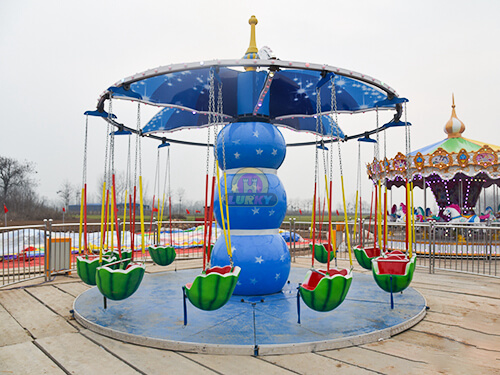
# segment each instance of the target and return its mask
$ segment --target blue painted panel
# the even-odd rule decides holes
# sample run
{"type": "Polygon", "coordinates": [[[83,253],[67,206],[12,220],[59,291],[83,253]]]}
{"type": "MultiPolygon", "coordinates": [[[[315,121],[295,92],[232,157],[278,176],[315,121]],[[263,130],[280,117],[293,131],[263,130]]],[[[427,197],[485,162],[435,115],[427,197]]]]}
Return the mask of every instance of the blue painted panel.
{"type": "MultiPolygon", "coordinates": [[[[291,262],[290,254],[287,245],[280,234],[274,235],[231,236],[231,246],[233,250],[233,264],[242,268],[234,294],[239,295],[264,295],[280,292],[288,278],[290,272],[291,262]]],[[[224,266],[230,263],[224,238],[222,235],[215,244],[212,252],[211,263],[213,265],[224,266]]]]}
{"type": "Polygon", "coordinates": [[[220,167],[224,170],[224,160],[226,169],[240,168],[249,166],[254,167],[278,169],[281,165],[285,157],[286,151],[286,144],[283,136],[276,126],[268,123],[258,122],[243,122],[226,125],[217,138],[217,152],[220,167]],[[225,147],[225,159],[223,153],[222,146],[223,140],[225,147]]]}
{"type": "MultiPolygon", "coordinates": [[[[232,229],[272,229],[279,228],[285,216],[287,207],[287,201],[286,192],[282,183],[277,175],[266,174],[255,168],[242,168],[235,174],[230,174],[226,175],[228,186],[229,221],[232,229]]],[[[222,223],[221,219],[219,197],[217,190],[214,201],[214,212],[218,223],[222,223]]],[[[225,187],[223,179],[221,177],[221,185],[222,201],[225,202],[225,187]]]]}

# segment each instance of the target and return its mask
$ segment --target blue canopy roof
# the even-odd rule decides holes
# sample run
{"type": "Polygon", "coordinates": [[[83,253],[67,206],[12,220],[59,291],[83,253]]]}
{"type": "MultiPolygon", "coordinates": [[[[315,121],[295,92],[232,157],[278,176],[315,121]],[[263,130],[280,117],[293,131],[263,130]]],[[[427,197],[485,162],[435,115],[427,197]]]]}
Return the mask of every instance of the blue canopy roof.
{"type": "Polygon", "coordinates": [[[322,115],[324,127],[319,133],[343,137],[343,133],[328,115],[332,113],[332,99],[336,99],[336,110],[340,113],[345,112],[349,113],[362,112],[378,107],[395,108],[395,101],[387,99],[394,96],[390,90],[383,87],[381,83],[375,84],[368,83],[369,77],[359,79],[344,72],[336,74],[323,66],[324,70],[304,69],[296,69],[297,63],[288,63],[292,68],[284,68],[285,63],[280,61],[280,68],[247,71],[238,66],[210,66],[202,67],[191,64],[171,72],[164,68],[164,72],[141,74],[145,78],[132,77],[108,88],[109,94],[115,98],[140,101],[146,103],[166,107],[153,117],[143,129],[143,133],[175,130],[209,125],[210,74],[211,70],[215,77],[215,91],[222,86],[223,110],[223,123],[233,122],[243,117],[256,116],[264,121],[302,131],[316,132],[316,119],[318,112],[317,100],[319,95],[321,99],[319,111],[322,115]],[[335,98],[332,98],[332,79],[335,86],[335,98]]]}

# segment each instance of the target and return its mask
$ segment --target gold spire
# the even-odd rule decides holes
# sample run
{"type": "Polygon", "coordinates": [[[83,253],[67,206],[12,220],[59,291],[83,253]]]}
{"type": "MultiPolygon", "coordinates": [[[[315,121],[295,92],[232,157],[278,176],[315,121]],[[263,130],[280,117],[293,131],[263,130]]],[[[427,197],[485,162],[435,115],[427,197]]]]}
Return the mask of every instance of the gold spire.
{"type": "Polygon", "coordinates": [[[251,26],[250,44],[246,52],[246,54],[253,53],[257,53],[258,49],[256,43],[255,31],[255,27],[258,23],[258,22],[257,18],[253,15],[252,15],[248,22],[251,26]]]}
{"type": "Polygon", "coordinates": [[[448,138],[455,138],[462,137],[462,133],[465,131],[465,127],[464,123],[460,120],[458,118],[456,114],[455,109],[454,94],[452,94],[452,113],[450,119],[446,124],[444,128],[445,133],[448,134],[448,138]]]}
{"type": "MultiPolygon", "coordinates": [[[[244,56],[243,55],[243,59],[259,59],[258,53],[258,49],[256,43],[255,30],[255,26],[258,22],[257,18],[253,15],[252,15],[248,22],[251,26],[251,29],[250,44],[244,56]]],[[[251,66],[245,67],[246,72],[247,71],[251,71],[256,70],[256,68],[251,66]]]]}

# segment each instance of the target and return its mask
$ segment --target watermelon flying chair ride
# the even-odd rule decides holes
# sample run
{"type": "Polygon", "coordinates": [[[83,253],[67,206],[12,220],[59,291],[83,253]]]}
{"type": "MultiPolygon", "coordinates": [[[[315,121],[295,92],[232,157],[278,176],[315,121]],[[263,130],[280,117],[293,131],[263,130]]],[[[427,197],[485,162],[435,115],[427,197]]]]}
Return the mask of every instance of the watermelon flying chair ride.
{"type": "MultiPolygon", "coordinates": [[[[336,142],[340,153],[340,142],[368,136],[401,124],[400,118],[406,101],[385,83],[363,74],[327,65],[304,62],[285,61],[275,58],[268,48],[257,49],[255,38],[256,17],[252,16],[250,46],[242,59],[204,61],[161,66],[124,78],[108,88],[100,97],[96,110],[86,114],[104,119],[110,127],[135,134],[140,145],[140,138],[145,137],[164,143],[206,147],[205,231],[203,271],[193,282],[183,286],[186,325],[186,300],[201,310],[214,310],[223,307],[232,295],[261,296],[280,292],[288,279],[291,265],[290,252],[279,231],[287,209],[286,191],[277,173],[285,157],[287,147],[315,146],[318,160],[318,147],[329,143],[330,157],[336,142]],[[338,113],[362,113],[372,110],[395,110],[394,120],[381,127],[350,136],[345,135],[338,125],[338,113]],[[113,100],[133,101],[138,108],[137,128],[123,125],[111,110],[113,100]],[[188,128],[207,128],[208,140],[206,144],[166,137],[168,133],[188,128]],[[316,142],[287,144],[278,127],[316,134],[316,142]],[[140,126],[140,107],[143,103],[161,108],[145,126],[140,126]],[[210,241],[213,216],[223,231],[211,250],[210,241]],[[111,109],[105,112],[106,102],[111,109]],[[215,161],[210,169],[209,160],[215,161]]],[[[298,296],[312,309],[318,311],[331,311],[344,301],[352,281],[352,258],[350,270],[329,269],[333,248],[331,235],[326,246],[327,270],[315,270],[314,265],[299,288],[298,296]]],[[[150,248],[150,253],[155,263],[162,265],[172,261],[176,254],[160,248],[150,248]]],[[[330,162],[330,171],[325,170],[325,186],[328,199],[329,230],[331,234],[332,174],[330,162]]],[[[121,293],[102,288],[102,293],[110,299],[121,293]]],[[[111,280],[98,274],[97,279],[114,289],[111,280]]],[[[142,211],[142,181],[139,176],[141,215],[142,211]]],[[[315,201],[319,172],[316,160],[315,201]]],[[[142,276],[133,278],[137,287],[142,276]]],[[[116,270],[120,274],[134,271],[116,270]]]]}

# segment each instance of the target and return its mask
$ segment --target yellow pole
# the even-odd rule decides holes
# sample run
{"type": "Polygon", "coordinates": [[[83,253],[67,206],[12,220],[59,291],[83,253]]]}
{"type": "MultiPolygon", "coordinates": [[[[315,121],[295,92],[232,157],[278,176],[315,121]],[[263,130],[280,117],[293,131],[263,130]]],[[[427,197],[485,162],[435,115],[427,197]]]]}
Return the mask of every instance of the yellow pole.
{"type": "MultiPolygon", "coordinates": [[[[114,226],[114,215],[115,217],[114,208],[114,194],[110,194],[110,220],[111,236],[110,234],[111,240],[111,251],[115,250],[114,249],[114,234],[113,234],[115,229],[114,226]]],[[[114,188],[114,186],[111,187],[114,188]]]]}
{"type": "Polygon", "coordinates": [[[387,209],[387,185],[385,185],[384,205],[384,249],[387,249],[388,235],[388,231],[387,218],[388,214],[387,209]]]}
{"type": "Polygon", "coordinates": [[[82,241],[83,222],[84,210],[84,188],[82,188],[81,197],[80,219],[79,230],[79,248],[78,246],[79,255],[81,255],[82,241]]]}
{"type": "Polygon", "coordinates": [[[127,212],[127,190],[125,190],[124,210],[123,226],[122,235],[122,248],[125,241],[125,235],[127,212]]]}
{"type": "Polygon", "coordinates": [[[226,172],[224,170],[224,174],[225,192],[225,197],[226,215],[227,221],[228,241],[229,246],[228,250],[228,254],[231,259],[232,256],[232,248],[231,244],[230,227],[229,211],[228,202],[227,182],[226,176],[226,172]]]}
{"type": "Polygon", "coordinates": [[[225,240],[226,244],[226,248],[228,248],[228,242],[225,224],[224,212],[223,208],[221,190],[220,178],[219,171],[218,162],[216,162],[217,179],[218,187],[219,201],[221,216],[222,226],[225,240]]]}
{"type": "Polygon", "coordinates": [[[346,230],[346,238],[348,247],[349,261],[352,268],[353,265],[352,260],[351,249],[350,236],[349,231],[347,214],[345,196],[344,187],[343,176],[341,175],[342,196],[343,200],[344,214],[344,218],[346,230]]]}
{"type": "Polygon", "coordinates": [[[410,182],[410,191],[411,211],[411,231],[412,235],[409,247],[409,255],[411,259],[412,253],[413,242],[415,239],[415,220],[414,213],[413,194],[413,182],[410,182]]]}
{"type": "Polygon", "coordinates": [[[378,237],[377,239],[378,247],[381,248],[382,226],[382,219],[381,215],[382,209],[382,205],[381,184],[379,179],[378,181],[378,194],[379,198],[378,201],[379,203],[377,209],[377,229],[378,237]]]}
{"type": "MultiPolygon", "coordinates": [[[[328,185],[327,175],[325,173],[325,185],[326,189],[327,203],[330,211],[331,206],[330,203],[330,197],[328,185]]],[[[333,224],[330,224],[330,230],[331,236],[332,242],[333,240],[334,234],[333,228],[333,224]]],[[[333,246],[333,242],[332,243],[332,246],[334,257],[336,257],[336,246],[333,246]]]]}
{"type": "Polygon", "coordinates": [[[407,218],[407,226],[409,226],[409,228],[407,228],[408,238],[408,246],[409,256],[411,259],[412,251],[412,238],[411,217],[411,209],[410,204],[411,206],[410,197],[410,193],[409,182],[406,182],[406,200],[408,204],[407,205],[407,214],[406,212],[407,218]]]}
{"type": "Polygon", "coordinates": [[[358,190],[356,191],[355,206],[355,210],[354,227],[353,232],[356,237],[357,230],[357,226],[358,210],[358,190]]]}
{"type": "Polygon", "coordinates": [[[314,219],[315,215],[314,215],[316,208],[316,200],[314,196],[313,197],[313,201],[312,212],[311,219],[310,234],[310,238],[312,238],[313,234],[313,229],[315,225],[314,219]]]}
{"type": "MultiPolygon", "coordinates": [[[[106,229],[106,250],[108,250],[110,249],[109,242],[109,238],[110,236],[108,235],[110,231],[110,219],[111,211],[110,207],[111,208],[110,204],[111,200],[108,200],[106,208],[107,214],[107,222],[105,223],[106,229]]],[[[108,191],[106,193],[108,196],[108,191]]]]}
{"type": "Polygon", "coordinates": [[[102,197],[101,214],[101,238],[100,242],[101,242],[99,258],[99,262],[101,265],[102,261],[102,257],[104,244],[102,238],[103,240],[104,234],[104,226],[105,208],[106,210],[105,204],[106,182],[104,182],[103,185],[102,197]]]}
{"type": "Polygon", "coordinates": [[[144,231],[145,233],[144,226],[144,217],[143,198],[142,177],[143,176],[139,176],[139,181],[140,201],[140,210],[141,230],[141,246],[143,255],[145,255],[145,236],[144,231]]]}
{"type": "MultiPolygon", "coordinates": [[[[163,194],[162,201],[162,203],[159,218],[159,228],[160,228],[158,232],[158,244],[160,244],[160,236],[161,232],[163,215],[165,203],[165,194],[163,194]]],[[[157,201],[160,202],[160,200],[157,201]]]]}

